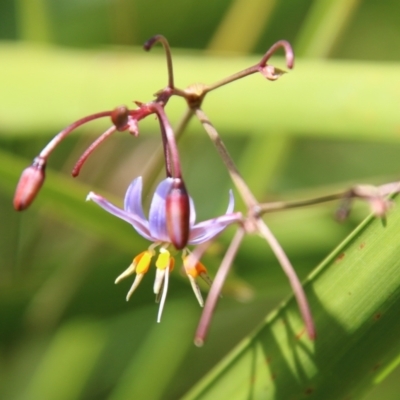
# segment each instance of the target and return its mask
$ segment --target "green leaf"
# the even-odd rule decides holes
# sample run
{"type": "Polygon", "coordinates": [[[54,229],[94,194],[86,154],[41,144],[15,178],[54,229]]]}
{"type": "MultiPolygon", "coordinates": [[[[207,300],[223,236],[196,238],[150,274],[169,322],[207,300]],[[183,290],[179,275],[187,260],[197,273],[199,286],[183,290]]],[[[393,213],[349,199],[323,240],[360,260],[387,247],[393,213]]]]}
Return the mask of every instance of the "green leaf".
{"type": "Polygon", "coordinates": [[[305,288],[317,327],[317,339],[313,342],[307,338],[293,297],[268,316],[259,329],[247,338],[185,396],[185,400],[222,398],[241,399],[245,398],[280,399],[301,399],[312,395],[319,399],[356,398],[373,384],[379,382],[397,362],[400,351],[400,326],[398,322],[400,315],[400,261],[398,247],[400,240],[400,209],[396,208],[389,216],[387,227],[383,226],[380,220],[368,218],[314,271],[305,284],[305,288]]]}
{"type": "Polygon", "coordinates": [[[62,400],[67,400],[78,399],[85,386],[85,383],[95,367],[97,361],[106,342],[106,331],[102,325],[98,323],[90,321],[76,321],[66,324],[56,333],[42,359],[37,367],[33,376],[27,387],[24,397],[24,399],[39,399],[48,400],[56,398],[62,400]],[[63,373],[59,374],[61,366],[63,373]]]}

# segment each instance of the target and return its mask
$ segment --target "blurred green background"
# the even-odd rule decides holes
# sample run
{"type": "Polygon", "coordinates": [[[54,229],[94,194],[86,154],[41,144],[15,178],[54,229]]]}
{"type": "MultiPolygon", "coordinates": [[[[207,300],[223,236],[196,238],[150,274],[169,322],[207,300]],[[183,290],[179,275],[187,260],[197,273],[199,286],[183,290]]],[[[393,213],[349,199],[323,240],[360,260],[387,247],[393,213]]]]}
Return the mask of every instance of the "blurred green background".
{"type": "MultiPolygon", "coordinates": [[[[354,183],[381,183],[398,178],[400,142],[400,3],[395,0],[264,1],[258,0],[183,1],[107,0],[1,0],[0,7],[0,209],[1,216],[0,271],[0,397],[6,399],[177,399],[183,395],[291,292],[288,283],[272,253],[259,237],[248,237],[241,248],[214,318],[207,343],[201,350],[193,346],[193,336],[201,311],[185,278],[175,269],[161,325],[156,324],[157,307],[152,294],[153,277],[150,272],[128,304],[125,300],[129,279],[116,287],[112,282],[148,244],[128,226],[83,200],[92,189],[121,204],[126,187],[134,177],[148,174],[148,161],[159,142],[158,122],[151,118],[140,124],[140,138],[132,138],[126,133],[117,134],[97,150],[74,181],[69,172],[86,146],[110,125],[107,120],[89,124],[67,139],[51,157],[45,186],[34,205],[22,214],[12,211],[12,195],[20,173],[53,135],[71,122],[86,115],[138,100],[145,102],[166,83],[166,66],[161,47],[146,53],[139,47],[150,37],[161,32],[168,39],[173,49],[176,86],[183,87],[195,82],[210,83],[256,63],[269,46],[279,39],[290,40],[297,56],[294,70],[275,82],[267,82],[260,76],[252,76],[208,95],[204,107],[259,201],[306,198],[348,187],[354,183]]],[[[302,279],[362,220],[368,211],[365,206],[356,206],[347,222],[340,225],[333,221],[334,204],[270,215],[265,219],[277,236],[302,279]]],[[[208,138],[196,121],[192,121],[180,144],[184,175],[200,220],[222,214],[228,201],[229,177],[208,138]]],[[[213,276],[234,232],[231,227],[202,259],[213,276]]],[[[364,398],[398,399],[400,373],[396,371],[364,398]]],[[[173,99],[166,109],[175,125],[185,108],[183,103],[173,99]]],[[[279,56],[272,59],[273,64],[284,69],[284,60],[279,56]]],[[[154,182],[146,180],[146,190],[151,192],[154,182]]]]}

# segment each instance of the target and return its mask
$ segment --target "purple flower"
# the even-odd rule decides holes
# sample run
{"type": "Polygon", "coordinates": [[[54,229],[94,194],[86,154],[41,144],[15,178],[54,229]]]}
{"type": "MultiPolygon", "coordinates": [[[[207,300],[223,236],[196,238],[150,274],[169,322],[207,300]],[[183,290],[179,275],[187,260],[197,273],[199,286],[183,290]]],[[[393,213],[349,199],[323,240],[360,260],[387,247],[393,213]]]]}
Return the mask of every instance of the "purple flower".
{"type": "MultiPolygon", "coordinates": [[[[92,192],[87,195],[87,200],[92,200],[105,210],[113,215],[130,223],[141,236],[152,242],[148,249],[136,256],[129,267],[116,279],[115,283],[136,272],[136,277],[127,295],[127,302],[148,270],[152,259],[156,253],[155,249],[159,246],[159,253],[155,265],[157,269],[154,285],[154,292],[156,296],[156,301],[161,301],[157,321],[160,322],[162,312],[168,288],[169,272],[174,268],[175,260],[168,249],[173,246],[168,234],[167,228],[166,199],[172,188],[174,180],[173,178],[167,178],[158,185],[152,199],[148,220],[145,216],[142,207],[142,178],[138,177],[132,181],[126,193],[124,203],[124,209],[120,209],[99,195],[92,192]]],[[[195,224],[196,213],[193,201],[190,197],[190,216],[188,245],[197,245],[208,241],[214,238],[232,223],[239,222],[242,217],[240,212],[234,213],[234,198],[230,190],[228,208],[224,215],[195,224]]],[[[200,277],[210,284],[212,280],[208,277],[206,268],[198,261],[194,267],[187,259],[190,253],[189,249],[185,247],[182,251],[183,266],[192,286],[194,292],[201,306],[203,306],[203,300],[195,278],[200,277]]]]}

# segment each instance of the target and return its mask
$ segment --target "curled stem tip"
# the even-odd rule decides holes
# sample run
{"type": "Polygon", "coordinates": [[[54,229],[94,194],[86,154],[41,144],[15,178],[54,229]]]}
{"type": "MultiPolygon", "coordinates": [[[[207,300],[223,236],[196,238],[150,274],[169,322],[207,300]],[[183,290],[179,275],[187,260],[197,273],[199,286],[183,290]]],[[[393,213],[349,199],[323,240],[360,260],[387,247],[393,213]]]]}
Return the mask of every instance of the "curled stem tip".
{"type": "Polygon", "coordinates": [[[163,46],[165,53],[167,61],[168,79],[168,87],[172,89],[174,88],[174,82],[173,69],[171,51],[169,44],[166,38],[162,35],[155,35],[144,43],[143,48],[147,51],[148,51],[152,48],[155,43],[160,42],[163,46]]]}
{"type": "Polygon", "coordinates": [[[294,53],[292,48],[289,42],[285,40],[280,40],[272,45],[262,58],[259,65],[261,66],[265,66],[268,61],[273,54],[280,48],[283,48],[285,52],[286,64],[286,66],[290,69],[292,69],[294,64],[294,53]]]}

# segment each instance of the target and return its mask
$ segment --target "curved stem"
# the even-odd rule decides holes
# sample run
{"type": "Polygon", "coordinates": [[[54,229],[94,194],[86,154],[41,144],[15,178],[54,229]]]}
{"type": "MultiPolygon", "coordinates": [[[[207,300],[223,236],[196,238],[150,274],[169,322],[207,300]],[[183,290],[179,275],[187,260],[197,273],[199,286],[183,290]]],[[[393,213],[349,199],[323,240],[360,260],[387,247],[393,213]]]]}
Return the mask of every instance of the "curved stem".
{"type": "MultiPolygon", "coordinates": [[[[159,144],[145,167],[145,171],[143,173],[144,181],[149,182],[154,182],[158,173],[161,169],[164,161],[163,156],[164,146],[163,144],[159,144]]],[[[176,142],[179,140],[193,115],[193,111],[189,108],[187,108],[182,116],[175,129],[174,128],[176,142]]],[[[146,188],[144,194],[146,196],[146,188]]]]}
{"type": "Polygon", "coordinates": [[[276,50],[282,47],[285,51],[286,64],[288,68],[292,69],[294,64],[294,53],[290,43],[284,40],[280,40],[270,47],[268,51],[263,56],[259,63],[243,70],[230,76],[205,87],[204,94],[234,81],[250,75],[260,71],[260,68],[265,66],[270,57],[276,52],[276,50]]]}
{"type": "Polygon", "coordinates": [[[40,152],[39,157],[47,159],[51,153],[60,142],[64,139],[74,130],[80,126],[86,123],[96,119],[112,115],[112,111],[104,111],[87,116],[81,119],[74,122],[60,132],[46,145],[44,149],[40,152]]]}
{"type": "Polygon", "coordinates": [[[113,125],[92,143],[84,152],[76,163],[72,171],[72,175],[73,177],[77,177],[78,176],[83,165],[96,148],[106,139],[114,133],[117,129],[115,125],[113,125]]]}
{"type": "Polygon", "coordinates": [[[285,273],[288,278],[296,299],[310,339],[315,339],[316,335],[313,319],[311,313],[306,296],[300,281],[296,273],[287,256],[278,241],[262,219],[257,218],[256,223],[259,233],[263,236],[270,246],[285,273]]]}
{"type": "Polygon", "coordinates": [[[165,149],[166,156],[166,161],[167,175],[170,174],[176,178],[182,178],[181,168],[180,163],[179,155],[176,142],[174,133],[168,119],[162,106],[155,102],[151,103],[151,107],[157,115],[160,123],[161,132],[162,132],[165,149]],[[171,167],[171,163],[173,171],[171,171],[171,167]],[[167,157],[168,152],[168,159],[167,157]]]}
{"type": "Polygon", "coordinates": [[[249,209],[257,205],[257,201],[245,182],[243,178],[236,167],[224,144],[217,131],[208,118],[204,111],[199,108],[195,109],[195,113],[217,149],[235,185],[249,209]]]}
{"type": "Polygon", "coordinates": [[[174,88],[174,83],[173,68],[171,52],[169,44],[166,38],[162,35],[155,35],[147,41],[144,43],[143,48],[147,51],[149,51],[155,43],[159,42],[162,44],[165,51],[167,63],[168,79],[168,87],[172,89],[174,88]]]}
{"type": "Polygon", "coordinates": [[[294,53],[292,48],[289,42],[285,40],[280,40],[272,45],[268,51],[265,54],[261,60],[259,64],[261,66],[265,66],[270,57],[275,53],[277,49],[282,48],[286,51],[285,52],[286,64],[289,69],[292,69],[294,64],[294,53]]]}

